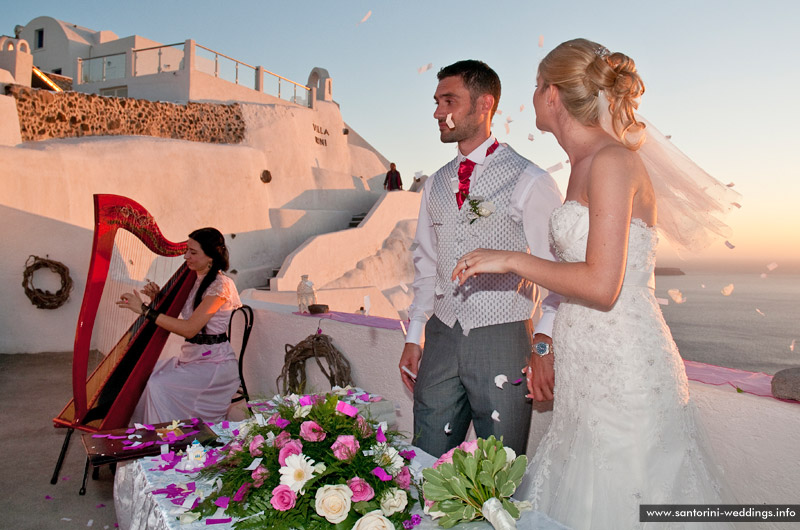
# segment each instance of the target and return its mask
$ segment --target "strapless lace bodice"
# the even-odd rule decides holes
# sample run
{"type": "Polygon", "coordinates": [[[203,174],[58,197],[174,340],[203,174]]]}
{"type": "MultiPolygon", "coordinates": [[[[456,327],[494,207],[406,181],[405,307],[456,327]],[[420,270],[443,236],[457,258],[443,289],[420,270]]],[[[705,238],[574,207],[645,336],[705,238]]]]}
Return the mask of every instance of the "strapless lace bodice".
{"type": "MultiPolygon", "coordinates": [[[[589,226],[588,208],[577,201],[566,201],[562,206],[554,210],[550,221],[551,225],[550,238],[560,261],[577,262],[585,261],[589,226]]],[[[629,235],[628,255],[626,271],[652,272],[655,266],[655,258],[658,241],[657,231],[645,223],[640,219],[634,218],[631,223],[629,235]]]]}
{"type": "MultiPolygon", "coordinates": [[[[683,364],[654,294],[652,280],[657,242],[657,231],[636,218],[631,222],[625,280],[614,306],[608,311],[597,310],[577,299],[565,298],[558,309],[553,332],[555,371],[553,419],[531,462],[529,471],[518,492],[551,517],[575,529],[640,529],[639,504],[661,504],[718,503],[721,498],[714,470],[701,449],[683,364]]],[[[550,238],[560,260],[573,262],[585,261],[589,224],[588,208],[575,201],[568,201],[552,213],[550,238]]],[[[684,522],[664,525],[664,528],[684,528],[684,522]]]]}

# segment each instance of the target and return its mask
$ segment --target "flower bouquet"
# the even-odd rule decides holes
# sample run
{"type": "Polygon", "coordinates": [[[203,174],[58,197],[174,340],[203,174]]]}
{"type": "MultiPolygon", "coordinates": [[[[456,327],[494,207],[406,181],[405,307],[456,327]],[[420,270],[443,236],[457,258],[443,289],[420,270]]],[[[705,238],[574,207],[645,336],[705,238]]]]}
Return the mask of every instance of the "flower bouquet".
{"type": "Polygon", "coordinates": [[[434,517],[438,517],[439,526],[450,528],[459,523],[480,519],[485,519],[498,529],[516,528],[514,521],[519,517],[519,507],[509,500],[521,482],[527,466],[526,455],[517,456],[512,449],[503,447],[502,443],[493,436],[486,439],[480,439],[464,443],[442,456],[431,468],[423,470],[423,490],[426,501],[426,510],[434,517]]]}
{"type": "Polygon", "coordinates": [[[470,225],[482,217],[488,217],[494,213],[496,209],[495,204],[491,201],[486,201],[483,196],[470,195],[466,198],[469,205],[469,210],[467,213],[467,217],[469,220],[470,225]]]}
{"type": "Polygon", "coordinates": [[[386,432],[386,426],[373,423],[362,415],[353,403],[368,402],[375,397],[359,391],[335,388],[331,393],[320,395],[290,395],[274,398],[259,409],[255,417],[239,427],[239,435],[227,445],[218,463],[202,471],[201,475],[217,484],[215,491],[192,509],[203,518],[220,517],[219,510],[224,509],[224,516],[238,518],[234,525],[237,529],[263,528],[307,530],[326,529],[387,529],[408,527],[412,519],[410,513],[413,501],[408,492],[412,481],[408,463],[415,456],[413,451],[403,451],[394,432],[386,432]]]}

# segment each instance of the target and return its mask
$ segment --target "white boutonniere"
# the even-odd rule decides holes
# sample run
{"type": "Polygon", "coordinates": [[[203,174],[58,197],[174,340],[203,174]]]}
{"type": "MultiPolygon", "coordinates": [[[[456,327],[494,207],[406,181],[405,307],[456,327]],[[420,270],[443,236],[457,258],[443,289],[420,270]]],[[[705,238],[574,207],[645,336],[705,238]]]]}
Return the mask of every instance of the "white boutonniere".
{"type": "Polygon", "coordinates": [[[474,223],[477,219],[490,216],[497,209],[494,203],[490,201],[486,201],[483,197],[470,195],[466,198],[469,205],[469,211],[467,212],[467,216],[470,221],[470,224],[474,223]]]}

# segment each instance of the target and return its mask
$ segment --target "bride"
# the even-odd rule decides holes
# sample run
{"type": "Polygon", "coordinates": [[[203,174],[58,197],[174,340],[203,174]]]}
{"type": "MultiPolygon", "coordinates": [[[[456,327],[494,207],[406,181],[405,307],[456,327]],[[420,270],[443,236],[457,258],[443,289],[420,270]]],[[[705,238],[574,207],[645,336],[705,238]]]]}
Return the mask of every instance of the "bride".
{"type": "MultiPolygon", "coordinates": [[[[555,397],[552,422],[532,460],[526,479],[515,496],[532,501],[534,508],[575,529],[641,528],[640,504],[709,504],[722,502],[721,487],[697,429],[683,364],[654,294],[657,204],[662,207],[658,227],[677,247],[691,250],[701,247],[725,228],[714,216],[728,209],[725,187],[700,170],[634,112],[645,89],[632,59],[583,38],[560,44],[540,62],[533,100],[537,129],[552,132],[569,157],[571,168],[565,203],[551,216],[551,240],[561,261],[551,262],[523,253],[478,249],[460,258],[452,277],[461,282],[479,273],[516,273],[564,296],[554,328],[555,397]]],[[[531,372],[528,368],[529,389],[533,392],[531,372]]]]}

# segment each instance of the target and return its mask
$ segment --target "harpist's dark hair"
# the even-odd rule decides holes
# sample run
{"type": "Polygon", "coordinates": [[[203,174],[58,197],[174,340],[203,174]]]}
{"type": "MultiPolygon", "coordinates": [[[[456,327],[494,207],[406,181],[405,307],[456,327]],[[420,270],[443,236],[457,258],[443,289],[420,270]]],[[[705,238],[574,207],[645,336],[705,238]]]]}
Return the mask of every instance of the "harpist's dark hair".
{"type": "Polygon", "coordinates": [[[206,290],[216,278],[219,271],[227,271],[229,267],[229,254],[225,243],[224,236],[216,229],[212,227],[208,227],[198,229],[189,234],[189,238],[197,242],[208,257],[212,259],[212,265],[210,270],[201,283],[198,289],[192,307],[197,308],[201,302],[204,294],[206,290]]]}

